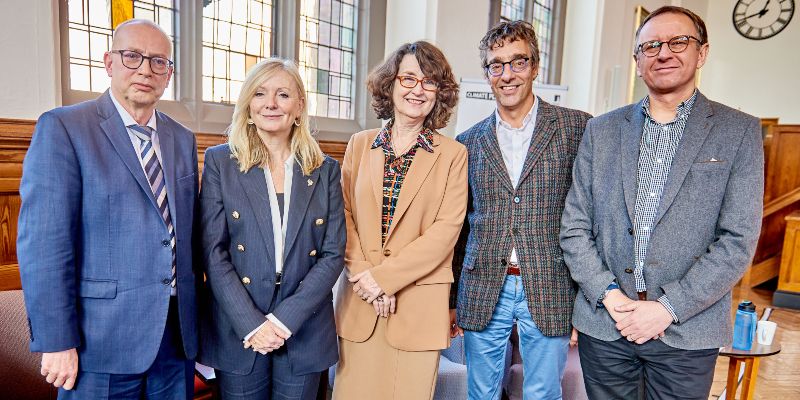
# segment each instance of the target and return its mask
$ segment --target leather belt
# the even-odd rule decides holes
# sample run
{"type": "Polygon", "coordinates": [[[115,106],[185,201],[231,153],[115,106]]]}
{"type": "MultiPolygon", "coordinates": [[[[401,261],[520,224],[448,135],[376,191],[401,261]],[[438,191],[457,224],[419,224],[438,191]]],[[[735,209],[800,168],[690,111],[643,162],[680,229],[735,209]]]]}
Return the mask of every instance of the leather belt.
{"type": "Polygon", "coordinates": [[[518,264],[509,263],[506,272],[507,275],[512,275],[519,276],[521,273],[520,268],[518,264]]]}
{"type": "Polygon", "coordinates": [[[647,299],[647,291],[643,291],[641,292],[637,292],[638,298],[641,301],[646,301],[647,299]]]}

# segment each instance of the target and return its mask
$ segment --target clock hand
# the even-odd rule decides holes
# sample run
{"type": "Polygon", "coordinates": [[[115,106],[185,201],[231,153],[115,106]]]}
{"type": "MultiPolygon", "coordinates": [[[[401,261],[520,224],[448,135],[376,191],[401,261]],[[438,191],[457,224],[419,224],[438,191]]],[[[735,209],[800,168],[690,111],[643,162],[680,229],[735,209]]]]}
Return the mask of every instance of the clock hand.
{"type": "Polygon", "coordinates": [[[769,4],[770,4],[771,0],[767,0],[767,1],[762,9],[759,13],[759,18],[763,17],[763,15],[767,13],[769,4]]]}
{"type": "Polygon", "coordinates": [[[750,15],[746,16],[736,22],[739,22],[744,21],[755,16],[759,16],[759,18],[760,18],[767,13],[769,4],[771,0],[767,0],[763,8],[759,11],[750,15]]]}

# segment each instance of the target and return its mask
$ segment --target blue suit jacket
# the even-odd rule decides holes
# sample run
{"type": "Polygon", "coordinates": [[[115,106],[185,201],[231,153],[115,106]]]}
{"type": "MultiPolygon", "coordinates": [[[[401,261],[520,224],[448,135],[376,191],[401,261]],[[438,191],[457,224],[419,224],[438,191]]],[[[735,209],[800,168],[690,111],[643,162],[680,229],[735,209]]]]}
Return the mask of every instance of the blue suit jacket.
{"type": "MultiPolygon", "coordinates": [[[[31,331],[30,351],[49,352],[78,348],[81,371],[122,374],[141,373],[151,365],[157,354],[166,323],[170,299],[171,253],[167,228],[159,213],[151,190],[122,120],[107,91],[97,99],[47,112],[40,117],[23,165],[17,251],[25,300],[31,331]]],[[[197,353],[195,279],[192,267],[191,238],[198,187],[196,140],[192,132],[158,111],[156,117],[170,210],[176,234],[177,282],[179,313],[184,350],[189,359],[197,353]]]]}
{"type": "Polygon", "coordinates": [[[298,375],[325,370],[336,362],[338,357],[332,302],[332,288],[342,271],[346,236],[339,165],[330,156],[307,177],[296,163],[294,168],[284,251],[284,267],[280,286],[275,285],[275,255],[268,190],[262,169],[254,168],[242,174],[226,143],[206,150],[201,195],[202,248],[208,282],[212,293],[209,303],[210,312],[203,312],[200,362],[227,372],[246,374],[252,370],[256,353],[242,346],[242,339],[266,320],[265,315],[271,312],[293,333],[286,343],[293,374],[298,375]],[[280,290],[276,297],[276,304],[272,304],[275,290],[280,290]]]}

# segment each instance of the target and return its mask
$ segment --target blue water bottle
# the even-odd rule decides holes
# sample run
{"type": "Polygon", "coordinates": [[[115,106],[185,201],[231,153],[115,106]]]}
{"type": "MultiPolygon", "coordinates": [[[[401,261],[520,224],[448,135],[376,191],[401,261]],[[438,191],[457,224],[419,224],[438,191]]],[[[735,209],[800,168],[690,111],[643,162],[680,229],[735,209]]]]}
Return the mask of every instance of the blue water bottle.
{"type": "Polygon", "coordinates": [[[755,305],[751,301],[743,300],[738,306],[735,319],[733,341],[733,348],[746,351],[750,350],[755,336],[757,322],[756,309],[755,305]]]}

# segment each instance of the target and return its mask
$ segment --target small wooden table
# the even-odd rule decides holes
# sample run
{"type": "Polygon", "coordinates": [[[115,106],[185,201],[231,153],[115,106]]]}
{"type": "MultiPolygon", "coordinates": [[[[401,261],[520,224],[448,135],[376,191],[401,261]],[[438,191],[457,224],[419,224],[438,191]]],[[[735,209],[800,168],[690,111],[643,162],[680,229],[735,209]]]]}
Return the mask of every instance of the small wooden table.
{"type": "Polygon", "coordinates": [[[738,350],[731,347],[725,347],[718,353],[722,356],[730,357],[726,390],[726,399],[734,399],[738,384],[738,377],[741,364],[744,363],[745,367],[742,383],[742,387],[741,400],[752,400],[757,377],[760,359],[763,357],[771,356],[780,352],[781,348],[780,344],[775,341],[770,345],[762,345],[757,343],[754,338],[754,343],[749,351],[738,350]]]}

